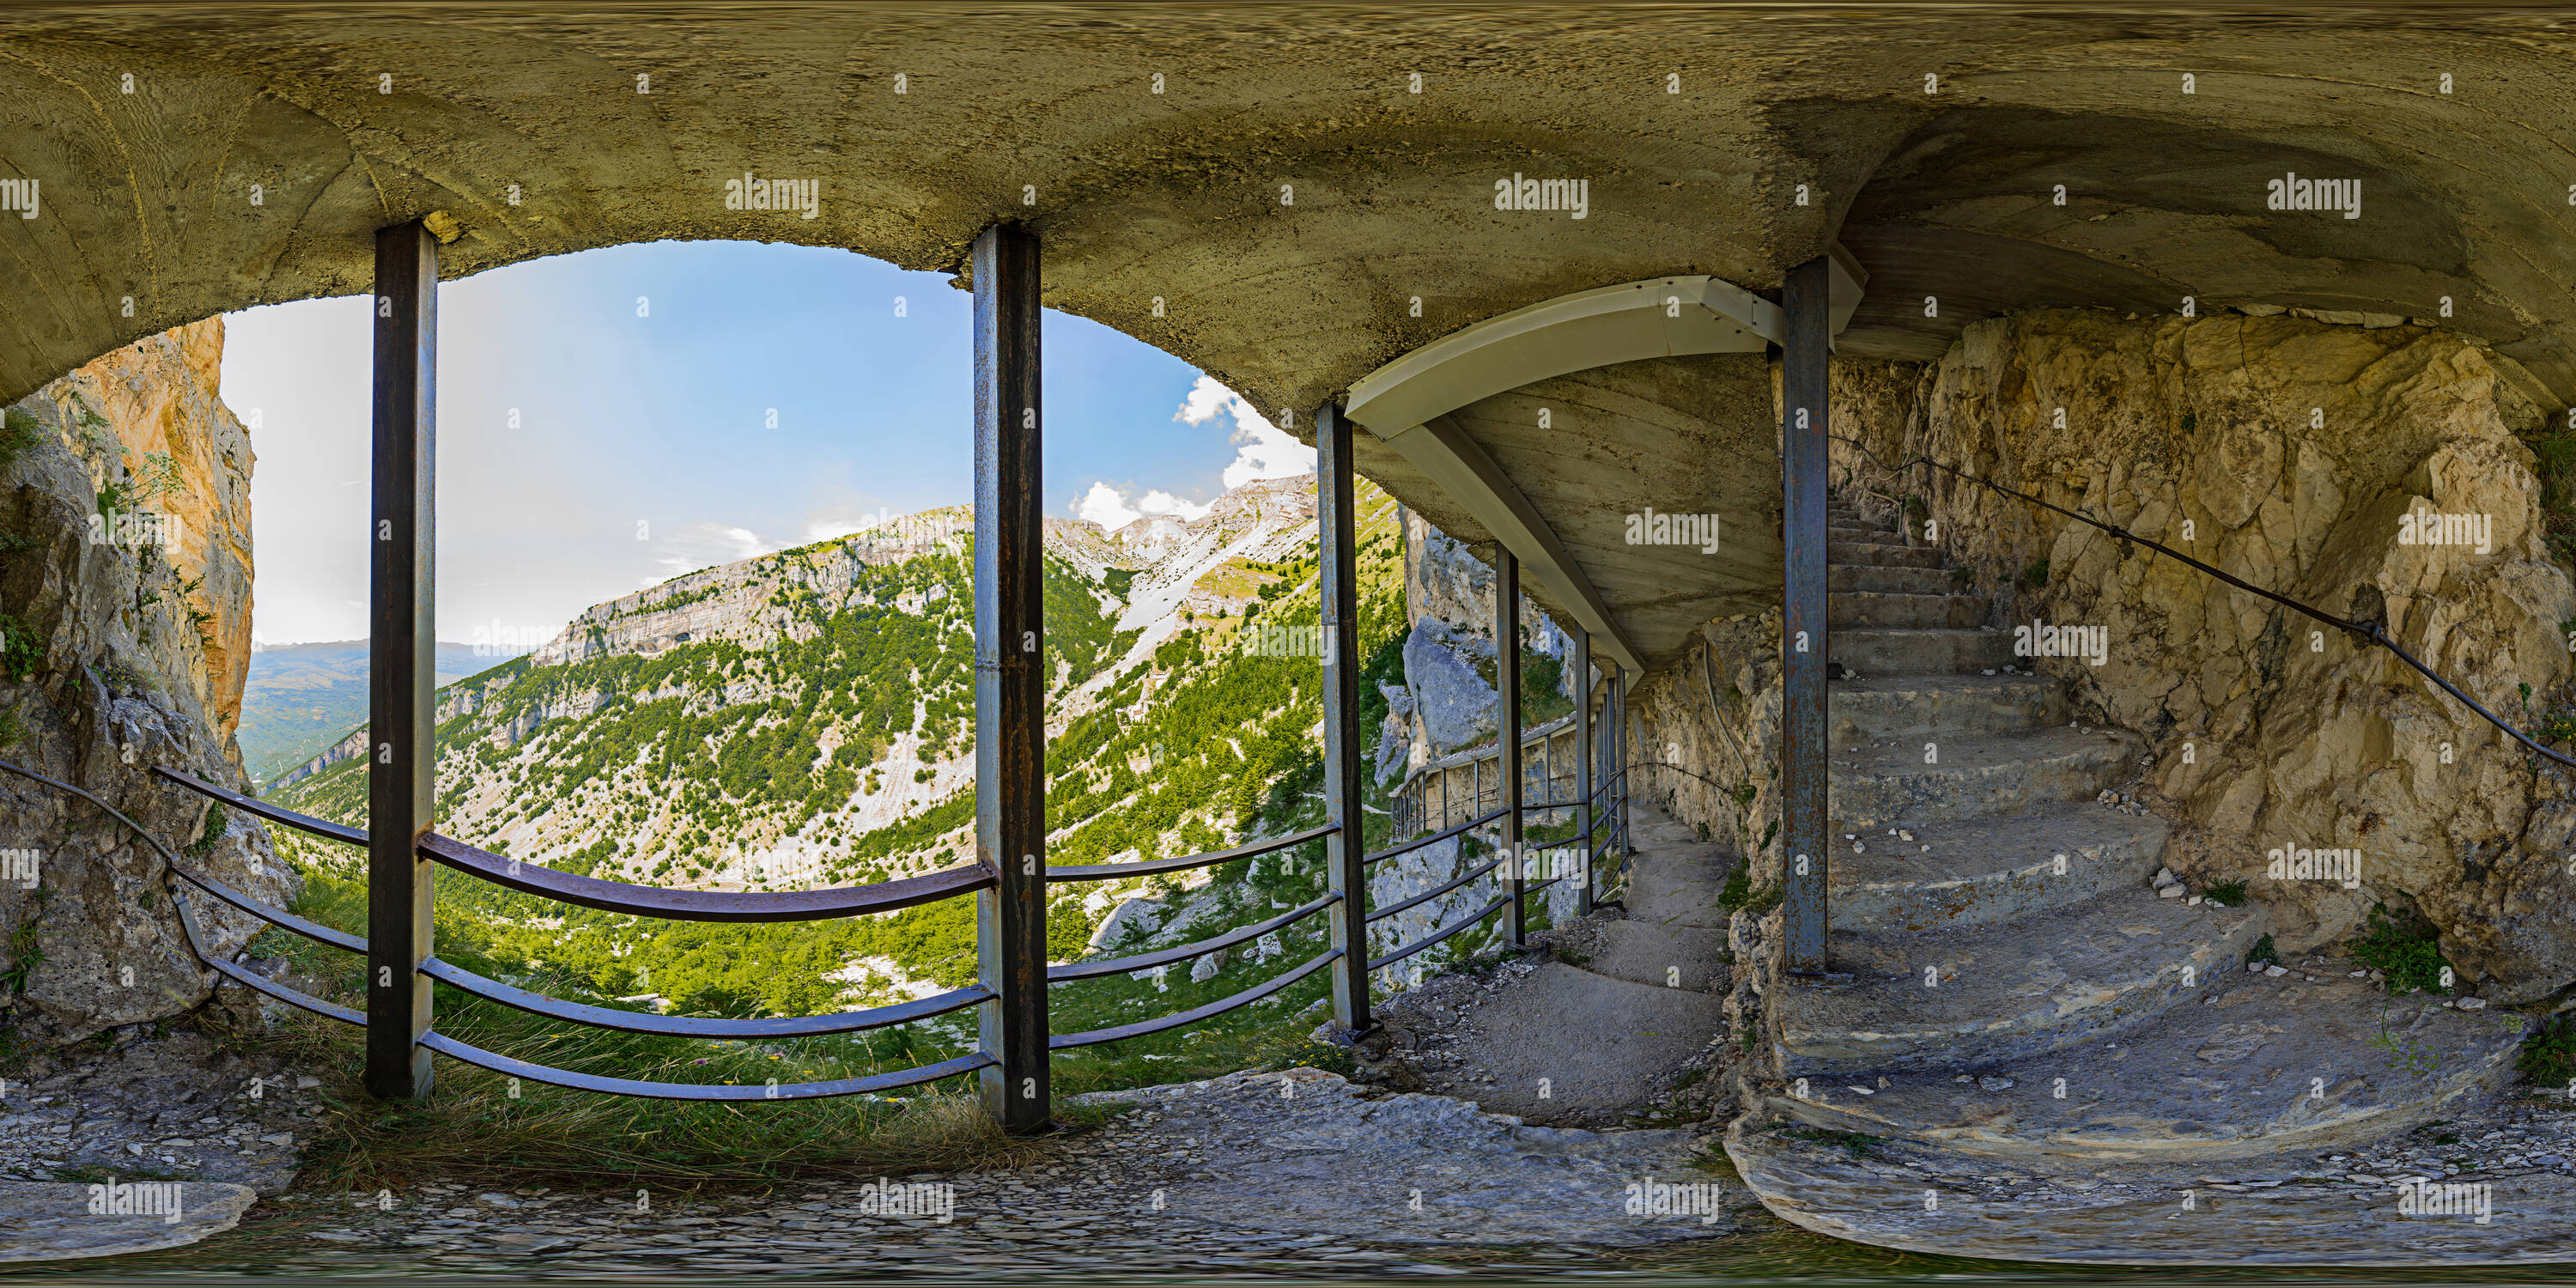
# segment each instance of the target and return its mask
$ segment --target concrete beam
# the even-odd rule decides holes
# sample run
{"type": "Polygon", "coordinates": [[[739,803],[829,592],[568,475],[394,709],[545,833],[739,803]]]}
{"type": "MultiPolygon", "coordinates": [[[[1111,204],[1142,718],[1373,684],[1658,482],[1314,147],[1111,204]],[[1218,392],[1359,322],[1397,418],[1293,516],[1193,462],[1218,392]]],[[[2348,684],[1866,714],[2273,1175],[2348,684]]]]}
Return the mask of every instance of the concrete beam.
{"type": "MultiPolygon", "coordinates": [[[[1395,450],[1485,526],[1626,674],[1639,675],[1646,669],[1638,649],[1547,520],[1481,444],[1446,417],[1451,412],[1509,390],[1586,369],[1657,357],[1760,352],[1786,334],[1780,307],[1712,276],[1680,275],[1590,289],[1540,302],[1462,329],[1389,362],[1351,386],[1344,414],[1395,450]]],[[[1831,253],[1833,323],[1843,326],[1857,308],[1868,275],[1838,248],[1831,253]]]]}

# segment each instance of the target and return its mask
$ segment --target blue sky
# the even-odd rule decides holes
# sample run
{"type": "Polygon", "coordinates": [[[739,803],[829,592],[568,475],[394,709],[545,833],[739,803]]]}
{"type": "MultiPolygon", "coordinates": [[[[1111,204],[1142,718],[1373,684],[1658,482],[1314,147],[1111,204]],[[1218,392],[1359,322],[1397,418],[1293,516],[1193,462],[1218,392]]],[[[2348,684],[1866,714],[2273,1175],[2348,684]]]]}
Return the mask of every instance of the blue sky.
{"type": "MultiPolygon", "coordinates": [[[[741,242],[655,242],[532,261],[443,284],[440,300],[438,637],[532,646],[583,608],[697,568],[851,531],[876,518],[972,501],[970,298],[940,274],[907,272],[848,252],[741,242]]],[[[364,637],[369,322],[363,296],[264,307],[228,316],[222,395],[253,430],[254,631],[264,644],[364,637]]],[[[1235,483],[1311,470],[1313,455],[1187,364],[1095,323],[1050,311],[1045,318],[1048,513],[1115,523],[1141,512],[1192,512],[1235,483]]]]}

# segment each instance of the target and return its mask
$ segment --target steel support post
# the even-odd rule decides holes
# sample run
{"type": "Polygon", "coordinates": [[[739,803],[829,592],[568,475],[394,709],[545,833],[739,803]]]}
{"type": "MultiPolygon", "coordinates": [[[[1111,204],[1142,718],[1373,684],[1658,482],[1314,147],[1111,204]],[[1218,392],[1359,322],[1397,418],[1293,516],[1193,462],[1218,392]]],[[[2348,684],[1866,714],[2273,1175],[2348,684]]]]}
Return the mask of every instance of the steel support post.
{"type": "Polygon", "coordinates": [[[1782,744],[1785,955],[1787,967],[1794,974],[1813,975],[1827,972],[1828,751],[1827,672],[1830,651],[1827,578],[1828,506],[1828,359],[1830,347],[1830,260],[1820,257],[1789,270],[1784,292],[1782,465],[1784,505],[1784,703],[1782,744]]]}
{"type": "Polygon", "coordinates": [[[1325,839],[1329,888],[1343,895],[1329,912],[1332,946],[1343,953],[1330,966],[1334,1021],[1347,1035],[1375,1027],[1370,1014],[1367,920],[1368,905],[1361,751],[1355,515],[1351,424],[1329,403],[1317,411],[1314,423],[1317,454],[1324,788],[1326,822],[1335,829],[1325,839]]]}
{"type": "Polygon", "coordinates": [[[1574,629],[1575,721],[1575,795],[1583,880],[1578,915],[1588,915],[1593,911],[1594,887],[1594,807],[1593,802],[1595,754],[1591,708],[1593,694],[1590,637],[1588,629],[1578,626],[1574,629]]]}
{"type": "Polygon", "coordinates": [[[1045,826],[1045,685],[1041,523],[1040,248],[1034,233],[1016,224],[985,228],[973,244],[976,499],[975,507],[977,858],[997,876],[997,885],[977,892],[979,981],[996,996],[980,1006],[979,1048],[997,1061],[979,1072],[984,1105],[1009,1133],[1043,1132],[1051,1123],[1047,965],[1045,826]]]}
{"type": "Polygon", "coordinates": [[[1510,901],[1506,908],[1504,928],[1508,942],[1518,946],[1525,941],[1526,917],[1524,898],[1529,866],[1524,846],[1524,822],[1521,808],[1524,798],[1519,628],[1519,577],[1516,557],[1497,542],[1494,625],[1497,656],[1500,800],[1503,845],[1510,876],[1510,901]]]}
{"type": "Polygon", "coordinates": [[[433,709],[435,652],[434,539],[437,241],[420,222],[377,230],[373,344],[369,727],[373,745],[368,784],[368,968],[365,1085],[379,1099],[426,1098],[433,1084],[430,1052],[420,1041],[432,1024],[432,983],[417,968],[433,952],[434,868],[420,853],[417,842],[433,825],[435,751],[433,709]]]}

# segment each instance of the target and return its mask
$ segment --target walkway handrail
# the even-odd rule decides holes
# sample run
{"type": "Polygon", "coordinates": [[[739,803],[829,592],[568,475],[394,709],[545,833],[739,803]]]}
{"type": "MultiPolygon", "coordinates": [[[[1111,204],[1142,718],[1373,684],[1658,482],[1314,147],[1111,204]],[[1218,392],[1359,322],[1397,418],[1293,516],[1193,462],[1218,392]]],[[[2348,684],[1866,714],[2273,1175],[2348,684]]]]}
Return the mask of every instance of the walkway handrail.
{"type": "Polygon", "coordinates": [[[1408,842],[1366,855],[1364,861],[1372,863],[1403,854],[1461,834],[1500,819],[1505,811],[1498,808],[1438,832],[1429,834],[1408,842]]]}
{"type": "MultiPolygon", "coordinates": [[[[867,886],[810,891],[760,892],[702,891],[641,886],[578,875],[499,855],[433,832],[422,837],[418,852],[448,867],[524,893],[602,911],[662,919],[746,923],[831,919],[912,907],[991,886],[997,881],[989,869],[973,864],[867,886]]],[[[154,774],[228,805],[327,839],[363,846],[368,842],[367,830],[327,822],[270,804],[164,766],[154,774]]]]}
{"type": "Polygon", "coordinates": [[[1047,1045],[1051,1051],[1122,1040],[1180,1028],[1251,1003],[1289,987],[1343,956],[1342,948],[1330,948],[1291,971],[1233,995],[1184,1012],[1131,1024],[1071,1034],[1052,1034],[1047,1045]]]}
{"type": "Polygon", "coordinates": [[[1343,897],[1340,891],[1329,891],[1322,896],[1267,921],[1241,927],[1204,940],[1134,956],[1049,966],[1047,976],[1050,983],[1120,974],[1152,969],[1223,950],[1291,925],[1339,901],[1343,897]]]}
{"type": "Polygon", "coordinates": [[[2077,521],[2171,557],[2233,587],[2271,601],[2384,648],[2481,717],[2534,752],[2564,765],[2576,768],[2576,758],[2543,745],[2493,713],[2387,636],[2382,621],[2346,619],[2248,582],[2162,544],[2110,524],[1920,455],[1898,466],[1890,467],[1856,440],[1840,435],[1829,435],[1848,444],[1880,468],[1891,472],[1916,465],[1927,466],[2077,521]]]}
{"type": "Polygon", "coordinates": [[[1044,874],[1049,882],[1109,880],[1218,865],[1235,859],[1262,855],[1328,836],[1339,830],[1336,824],[1327,824],[1284,836],[1250,842],[1228,849],[1198,855],[1110,864],[1048,866],[1044,874]]]}

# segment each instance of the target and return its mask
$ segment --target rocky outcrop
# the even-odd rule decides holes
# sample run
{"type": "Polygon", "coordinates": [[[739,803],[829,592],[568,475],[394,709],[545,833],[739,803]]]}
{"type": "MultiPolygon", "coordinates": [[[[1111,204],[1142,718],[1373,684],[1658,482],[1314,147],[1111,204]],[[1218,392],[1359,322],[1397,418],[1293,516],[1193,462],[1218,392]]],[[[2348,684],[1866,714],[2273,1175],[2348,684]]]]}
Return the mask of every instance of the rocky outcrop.
{"type": "MultiPolygon", "coordinates": [[[[223,329],[211,320],[136,344],[56,381],[7,410],[9,452],[0,479],[0,755],[102,796],[205,872],[267,901],[284,904],[295,884],[253,819],[210,820],[206,801],[150,776],[154,766],[171,766],[239,789],[247,786],[229,730],[239,711],[248,653],[250,441],[215,393],[223,329]]],[[[11,960],[0,966],[0,1023],[20,1042],[42,1047],[182,1012],[209,999],[212,977],[194,960],[166,894],[166,865],[155,850],[88,803],[13,776],[0,775],[0,848],[33,855],[34,872],[0,884],[0,930],[10,933],[11,960]]],[[[196,900],[213,951],[238,951],[260,923],[196,900]]]]}
{"type": "Polygon", "coordinates": [[[2554,910],[2564,781],[2388,654],[2140,547],[1953,478],[1877,470],[1920,453],[2116,524],[2328,613],[2383,621],[2390,637],[2494,711],[2528,725],[2563,703],[2576,584],[2549,556],[2533,455],[2516,434],[2540,427],[2537,386],[2514,362],[2476,341],[2430,327],[2337,325],[2306,317],[2234,315],[2130,321],[2095,311],[2050,311],[1979,322],[1935,365],[1840,363],[1834,372],[1835,424],[1867,449],[1836,443],[1836,461],[1866,494],[1927,497],[1932,539],[1975,572],[1966,584],[1996,601],[1995,624],[2078,625],[2102,631],[2092,656],[2035,658],[2037,668],[2071,681],[2072,715],[2144,734],[2152,781],[2180,818],[2173,867],[2200,882],[2242,881],[2271,909],[2284,953],[2340,940],[2376,901],[2416,903],[2440,928],[2449,958],[2496,1001],[2532,1000],[2576,983],[2576,941],[2554,910]],[[2270,849],[2359,849],[2359,883],[2275,874],[2266,860],[2270,849]],[[2453,544],[2414,541],[2427,516],[2452,516],[2453,544]]]}

